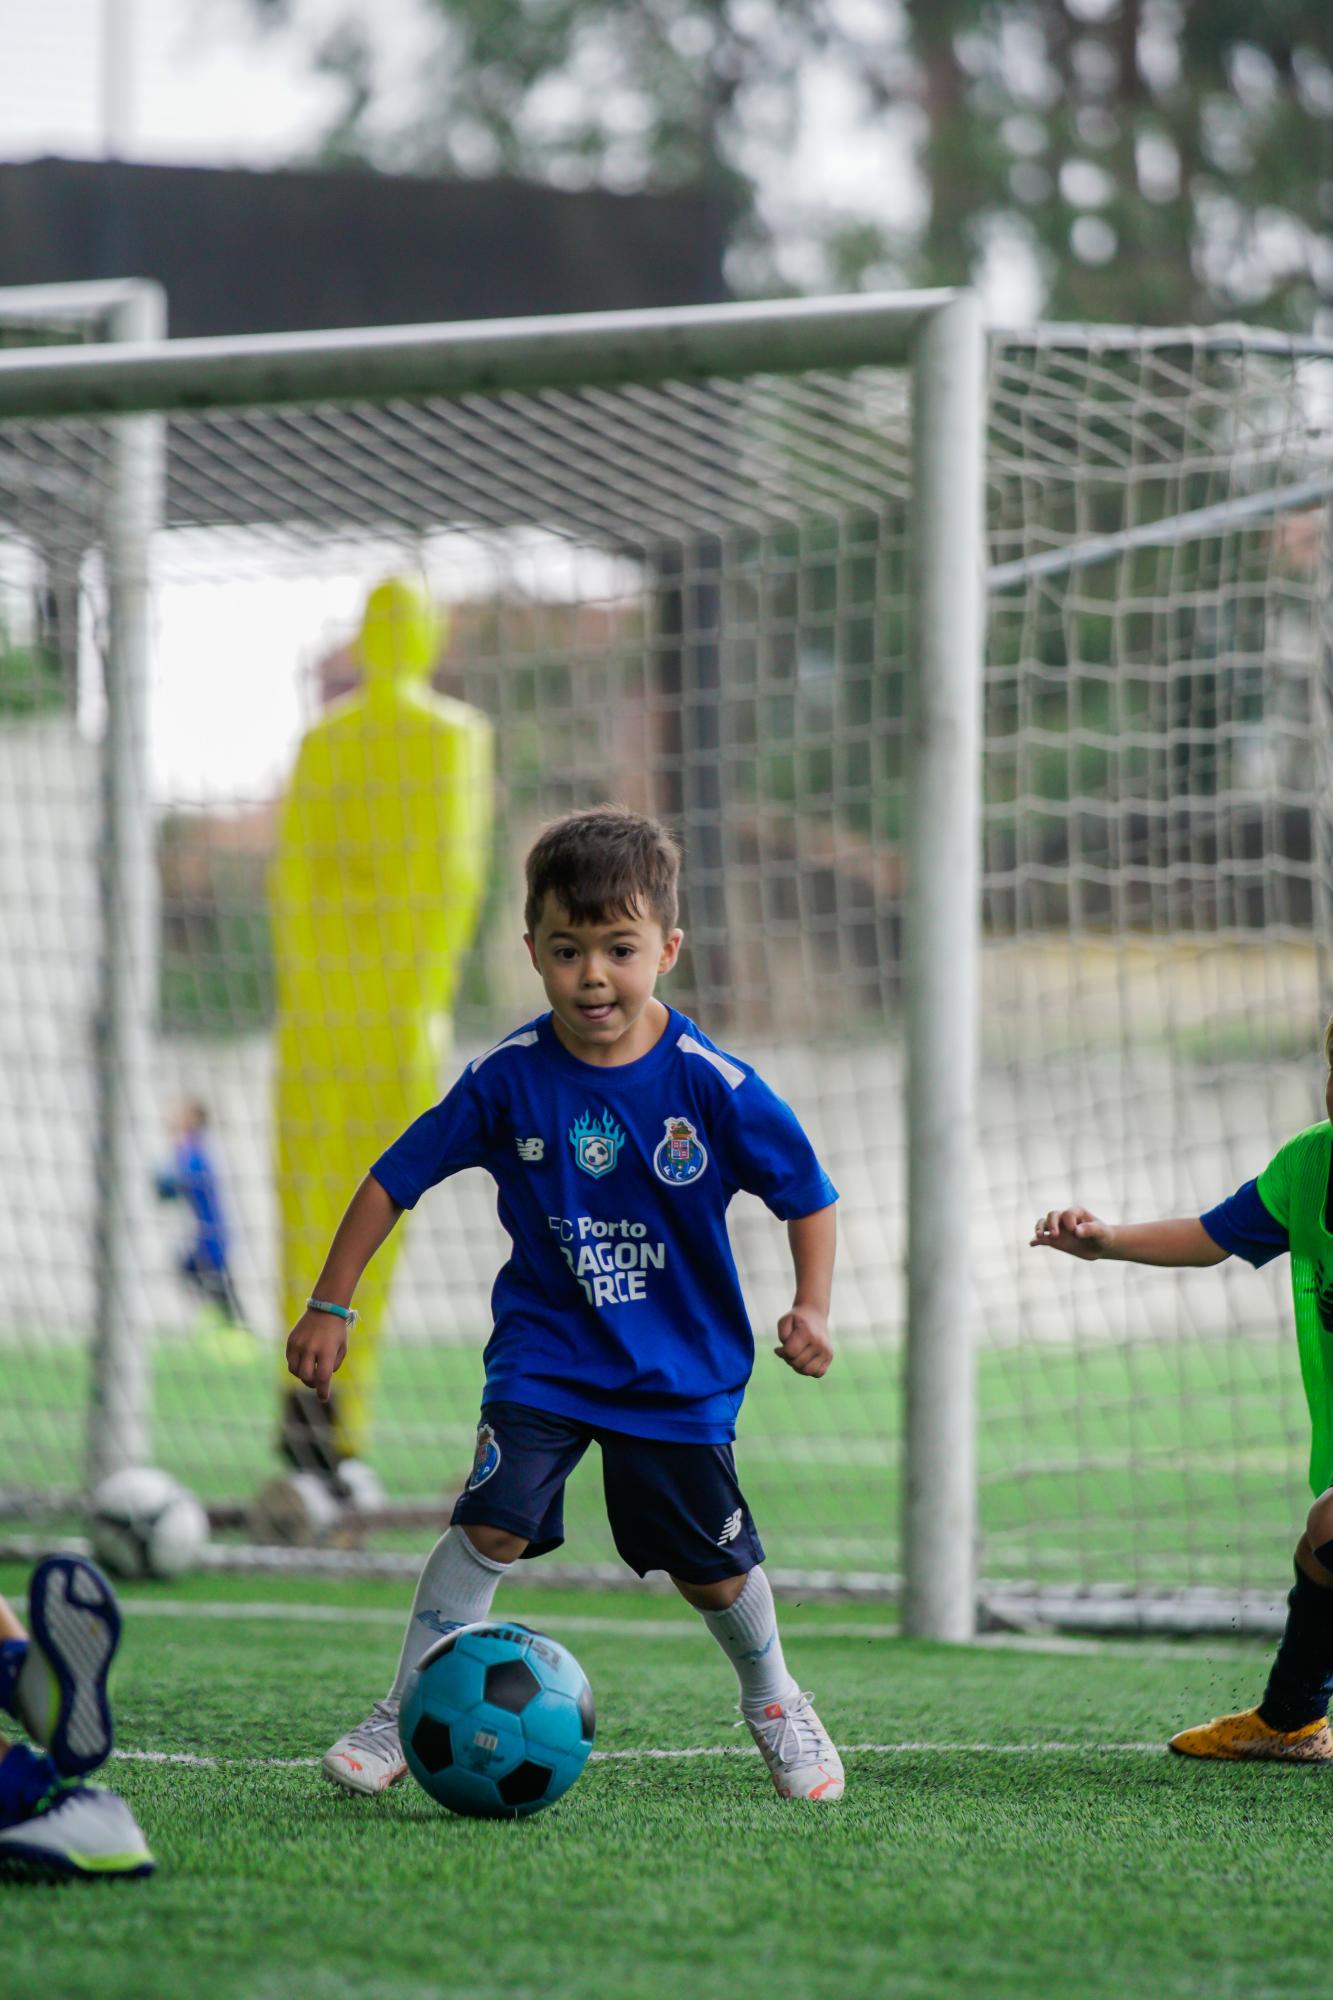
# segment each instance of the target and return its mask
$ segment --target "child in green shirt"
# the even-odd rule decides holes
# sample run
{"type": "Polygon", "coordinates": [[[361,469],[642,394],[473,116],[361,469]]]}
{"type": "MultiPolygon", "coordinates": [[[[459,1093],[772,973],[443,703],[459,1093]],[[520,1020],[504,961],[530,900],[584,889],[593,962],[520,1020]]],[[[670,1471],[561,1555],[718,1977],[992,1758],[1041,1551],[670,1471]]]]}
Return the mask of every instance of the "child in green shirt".
{"type": "Polygon", "coordinates": [[[1324,1035],[1327,1119],[1287,1140],[1258,1177],[1202,1216],[1111,1226],[1079,1206],[1053,1210],[1038,1220],[1031,1244],[1092,1261],[1107,1259],[1170,1267],[1212,1266],[1236,1254],[1258,1268],[1283,1251],[1289,1253],[1295,1322],[1303,1381],[1312,1422],[1310,1484],[1315,1496],[1295,1551],[1295,1584],[1289,1595],[1286,1625],[1262,1700],[1256,1708],[1223,1716],[1173,1736],[1168,1747],[1180,1755],[1232,1760],[1333,1761],[1327,1706],[1333,1677],[1333,1127],[1333,1025],[1331,1018],[1324,1035]]]}

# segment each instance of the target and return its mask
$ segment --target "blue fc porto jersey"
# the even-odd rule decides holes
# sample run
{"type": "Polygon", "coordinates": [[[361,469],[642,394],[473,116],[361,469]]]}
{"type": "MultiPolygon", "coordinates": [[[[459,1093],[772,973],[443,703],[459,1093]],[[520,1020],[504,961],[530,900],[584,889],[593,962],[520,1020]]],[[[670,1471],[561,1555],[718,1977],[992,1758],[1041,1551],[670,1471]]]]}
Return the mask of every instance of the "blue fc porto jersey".
{"type": "Polygon", "coordinates": [[[393,1201],[412,1208],[425,1190],[464,1167],[485,1167],[498,1183],[498,1212],[513,1248],[492,1289],[494,1331],[486,1351],[486,1395],[648,1438],[711,1443],[730,1442],[755,1351],[724,1218],[738,1188],[754,1193],[783,1221],[822,1209],[838,1198],[793,1112],[746,1063],[718,1050],[689,1019],[672,1009],[666,1030],[652,1049],[633,1063],[609,1068],[584,1062],[562,1047],[547,1013],[473,1062],[441,1103],[421,1116],[371,1169],[393,1201]]]}

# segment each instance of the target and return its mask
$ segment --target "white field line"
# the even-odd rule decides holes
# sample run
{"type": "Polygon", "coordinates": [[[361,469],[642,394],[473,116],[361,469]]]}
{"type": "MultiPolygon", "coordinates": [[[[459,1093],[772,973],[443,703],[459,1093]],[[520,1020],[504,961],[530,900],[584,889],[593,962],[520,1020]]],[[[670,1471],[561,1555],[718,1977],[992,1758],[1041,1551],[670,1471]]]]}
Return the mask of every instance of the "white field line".
{"type": "MultiPolygon", "coordinates": [[[[135,1617],[310,1624],[354,1624],[401,1629],[407,1612],[381,1607],[259,1601],[192,1601],[152,1597],[121,1596],[121,1605],[135,1617]]],[[[1009,1651],[1054,1655],[1148,1659],[1202,1659],[1235,1654],[1248,1657],[1257,1647],[1235,1642],[1181,1643],[1128,1639],[1108,1640],[1051,1633],[999,1633],[980,1636],[959,1650],[1009,1651]]],[[[534,1629],[612,1638],[688,1639],[707,1636],[700,1621],[553,1613],[507,1606],[495,1615],[534,1625],[534,1629]]],[[[781,1621],[784,1636],[806,1642],[820,1639],[882,1641],[902,1637],[897,1624],[844,1621],[810,1623],[786,1615],[781,1621]]],[[[1270,1650],[1269,1640],[1256,1641],[1259,1650],[1270,1650]]]]}
{"type": "MultiPolygon", "coordinates": [[[[263,1601],[228,1603],[120,1596],[121,1606],[133,1615],[168,1618],[328,1624],[355,1623],[401,1629],[407,1617],[407,1604],[402,1610],[363,1606],[343,1608],[333,1605],[263,1601]]],[[[497,1618],[532,1624],[534,1629],[614,1637],[643,1636],[654,1639],[691,1639],[704,1633],[703,1625],[692,1620],[636,1619],[597,1615],[547,1614],[538,1608],[519,1609],[507,1604],[495,1612],[497,1618]]],[[[883,1639],[897,1636],[898,1628],[890,1624],[858,1624],[851,1621],[814,1626],[788,1619],[783,1630],[841,1638],[883,1639]]]]}
{"type": "MultiPolygon", "coordinates": [[[[1127,1754],[1160,1756],[1167,1754],[1164,1742],[1078,1742],[1055,1740],[1023,1743],[922,1741],[882,1743],[854,1743],[837,1746],[841,1755],[994,1755],[1087,1754],[1097,1756],[1127,1754]]],[[[111,1757],[123,1761],[209,1769],[316,1768],[321,1760],[315,1757],[285,1758],[226,1757],[136,1749],[115,1749],[111,1757]]],[[[588,1761],[673,1761],[730,1756],[753,1757],[759,1754],[754,1745],[732,1744],[665,1748],[650,1746],[591,1752],[588,1761]]]]}

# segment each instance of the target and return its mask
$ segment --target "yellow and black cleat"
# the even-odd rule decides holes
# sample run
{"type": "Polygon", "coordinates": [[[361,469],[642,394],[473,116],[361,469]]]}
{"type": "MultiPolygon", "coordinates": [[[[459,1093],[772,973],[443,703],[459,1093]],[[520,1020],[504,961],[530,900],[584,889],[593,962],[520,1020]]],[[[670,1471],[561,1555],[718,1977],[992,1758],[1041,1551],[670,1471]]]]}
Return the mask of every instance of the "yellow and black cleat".
{"type": "Polygon", "coordinates": [[[1333,1738],[1326,1715],[1293,1731],[1278,1731],[1263,1721],[1257,1709],[1219,1716],[1207,1723],[1180,1732],[1169,1741],[1168,1750],[1182,1756],[1231,1761],[1276,1761],[1314,1763],[1333,1761],[1333,1738]]]}

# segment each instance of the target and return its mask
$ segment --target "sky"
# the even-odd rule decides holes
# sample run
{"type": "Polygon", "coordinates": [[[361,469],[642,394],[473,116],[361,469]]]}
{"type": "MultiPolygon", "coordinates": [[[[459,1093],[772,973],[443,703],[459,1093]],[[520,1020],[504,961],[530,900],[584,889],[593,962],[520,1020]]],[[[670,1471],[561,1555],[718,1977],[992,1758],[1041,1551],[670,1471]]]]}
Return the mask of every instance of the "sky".
{"type": "MultiPolygon", "coordinates": [[[[0,156],[12,160],[45,156],[100,157],[111,151],[140,161],[276,166],[312,140],[333,105],[329,86],[311,73],[303,36],[291,31],[256,36],[240,0],[0,0],[0,22],[7,59],[0,69],[0,156]],[[108,90],[108,51],[115,51],[108,90]]],[[[413,0],[374,0],[385,17],[415,14],[413,0]]]]}

